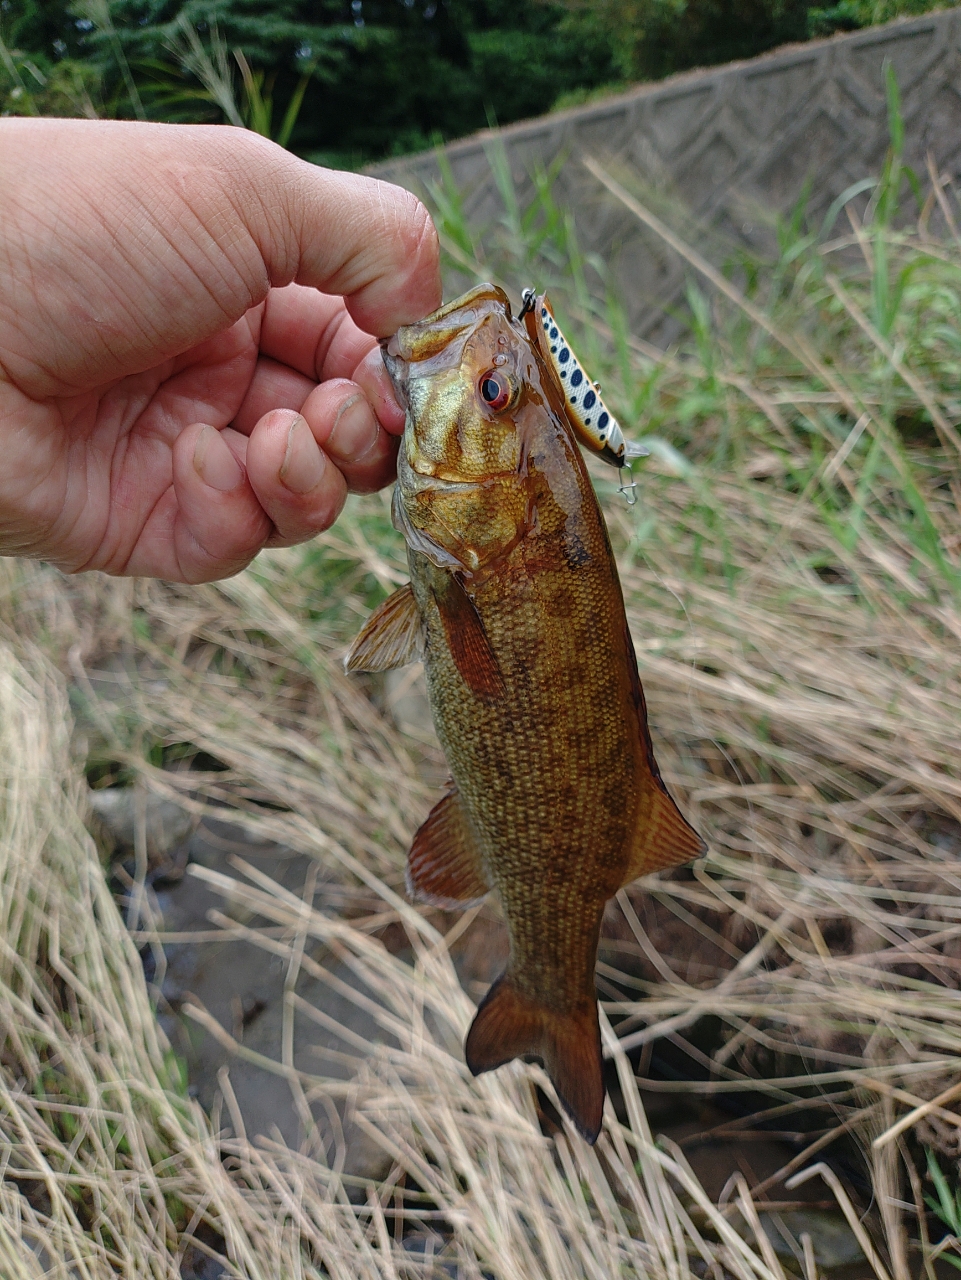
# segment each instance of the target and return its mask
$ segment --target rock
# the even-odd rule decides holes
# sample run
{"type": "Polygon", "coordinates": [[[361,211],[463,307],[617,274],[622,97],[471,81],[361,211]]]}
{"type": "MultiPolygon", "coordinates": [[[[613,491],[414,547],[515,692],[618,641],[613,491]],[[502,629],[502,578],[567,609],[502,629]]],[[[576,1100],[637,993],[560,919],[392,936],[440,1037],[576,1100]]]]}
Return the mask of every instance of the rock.
{"type": "MultiPolygon", "coordinates": [[[[439,1234],[425,1235],[406,1235],[402,1241],[402,1249],[417,1259],[418,1269],[430,1267],[429,1275],[440,1277],[451,1277],[451,1280],[458,1280],[460,1269],[455,1260],[443,1260],[437,1256],[442,1255],[448,1242],[439,1234]]],[[[484,1272],[485,1277],[490,1273],[484,1272]]]]}
{"type": "MultiPolygon", "coordinates": [[[[220,1070],[225,1067],[249,1139],[278,1136],[296,1151],[307,1141],[303,1111],[286,1079],[235,1053],[183,1014],[184,1005],[195,1000],[244,1048],[277,1062],[283,1058],[286,961],[249,942],[225,936],[224,940],[168,943],[159,1022],[187,1064],[191,1092],[209,1112],[221,1091],[220,1070]]],[[[324,983],[303,968],[295,986],[297,996],[345,1029],[345,1038],[338,1035],[334,1025],[320,1026],[299,1009],[294,1011],[293,1066],[307,1073],[342,1081],[355,1075],[349,1059],[363,1062],[363,1041],[374,1053],[378,1044],[393,1044],[363,1003],[370,996],[348,964],[309,942],[306,952],[331,972],[335,984],[324,983]],[[345,994],[351,988],[359,991],[360,1001],[345,994]]],[[[235,852],[299,897],[311,864],[309,859],[277,845],[252,845],[241,829],[208,819],[190,840],[191,862],[241,879],[229,856],[235,852]]],[[[189,875],[157,892],[156,900],[167,931],[211,933],[207,912],[213,909],[256,926],[258,922],[248,910],[189,875]]],[[[384,1180],[394,1159],[352,1116],[339,1091],[333,1090],[345,1151],[343,1169],[348,1197],[362,1203],[366,1198],[366,1183],[384,1180]]],[[[327,1107],[317,1101],[312,1108],[311,1126],[334,1153],[336,1139],[327,1107]]],[[[222,1125],[233,1128],[227,1108],[222,1110],[222,1125]]],[[[319,885],[316,902],[323,905],[323,885],[319,885]]]]}
{"type": "Polygon", "coordinates": [[[776,1253],[784,1257],[797,1256],[801,1246],[794,1246],[779,1228],[781,1224],[797,1243],[804,1232],[810,1235],[817,1264],[826,1271],[863,1260],[864,1255],[848,1223],[840,1210],[807,1210],[791,1210],[776,1215],[765,1213],[760,1215],[762,1225],[776,1253]]]}
{"type": "Polygon", "coordinates": [[[143,803],[148,858],[153,865],[166,861],[171,851],[188,839],[196,828],[198,819],[181,805],[166,797],[144,792],[138,787],[113,787],[88,792],[90,807],[113,840],[118,850],[122,852],[135,848],[137,822],[140,816],[139,805],[143,803]]]}

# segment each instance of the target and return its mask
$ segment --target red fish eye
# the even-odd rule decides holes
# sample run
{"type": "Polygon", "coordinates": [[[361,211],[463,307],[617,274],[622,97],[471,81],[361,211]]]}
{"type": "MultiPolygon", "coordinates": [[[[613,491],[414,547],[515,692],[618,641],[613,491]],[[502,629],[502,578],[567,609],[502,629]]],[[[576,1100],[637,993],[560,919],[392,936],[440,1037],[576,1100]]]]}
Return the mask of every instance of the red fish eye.
{"type": "Polygon", "coordinates": [[[484,401],[495,411],[499,411],[505,408],[510,401],[512,392],[510,383],[504,375],[494,369],[483,376],[480,381],[480,393],[484,401]]]}

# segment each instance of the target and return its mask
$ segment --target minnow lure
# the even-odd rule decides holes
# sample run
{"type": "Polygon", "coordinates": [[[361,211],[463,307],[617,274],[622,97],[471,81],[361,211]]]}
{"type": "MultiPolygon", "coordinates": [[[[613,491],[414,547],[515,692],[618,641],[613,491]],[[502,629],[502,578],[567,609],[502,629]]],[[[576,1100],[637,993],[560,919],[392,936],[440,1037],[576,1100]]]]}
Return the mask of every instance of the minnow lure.
{"type": "MultiPolygon", "coordinates": [[[[618,421],[601,397],[599,384],[590,380],[559,327],[546,294],[538,297],[532,287],[522,291],[522,307],[518,315],[519,320],[527,318],[528,331],[548,365],[556,376],[572,426],[582,444],[612,465],[622,468],[634,458],[648,455],[649,451],[645,446],[627,442],[618,421]]],[[[622,486],[622,490],[630,494],[636,487],[632,481],[630,485],[622,486]]]]}

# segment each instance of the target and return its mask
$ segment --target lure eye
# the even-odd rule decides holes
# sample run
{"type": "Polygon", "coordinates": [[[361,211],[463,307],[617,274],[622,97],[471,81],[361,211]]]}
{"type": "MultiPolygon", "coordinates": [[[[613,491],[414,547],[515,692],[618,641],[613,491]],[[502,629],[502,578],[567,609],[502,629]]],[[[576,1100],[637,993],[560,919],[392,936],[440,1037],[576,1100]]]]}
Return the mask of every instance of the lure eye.
{"type": "Polygon", "coordinates": [[[506,408],[512,397],[512,387],[506,376],[495,369],[482,376],[479,383],[481,397],[490,408],[496,412],[506,408]]]}

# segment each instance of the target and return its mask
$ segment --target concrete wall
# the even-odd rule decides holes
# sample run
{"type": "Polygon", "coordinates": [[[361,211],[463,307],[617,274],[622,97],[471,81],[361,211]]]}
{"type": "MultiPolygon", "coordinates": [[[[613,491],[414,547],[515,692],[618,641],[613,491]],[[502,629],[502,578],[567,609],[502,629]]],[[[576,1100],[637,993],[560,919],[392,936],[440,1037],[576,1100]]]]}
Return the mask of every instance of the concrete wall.
{"type": "MultiPolygon", "coordinates": [[[[810,210],[821,215],[850,184],[879,172],[889,142],[884,67],[888,59],[895,69],[902,97],[907,160],[924,178],[927,152],[952,177],[961,173],[961,9],[951,9],[873,29],[786,48],[756,59],[684,74],[596,103],[472,137],[444,148],[471,222],[480,232],[504,212],[486,153],[495,139],[505,147],[522,205],[531,192],[530,171],[562,160],[554,194],[575,212],[581,247],[604,257],[619,282],[637,332],[663,337],[663,306],[677,297],[686,273],[682,263],[604,190],[582,165],[582,156],[593,155],[634,184],[663,214],[674,202],[674,226],[682,208],[696,220],[701,249],[716,259],[738,242],[759,250],[771,244],[771,225],[760,210],[787,211],[810,182],[810,210]]],[[[421,194],[440,178],[436,155],[430,152],[379,165],[372,171],[421,194]]]]}

